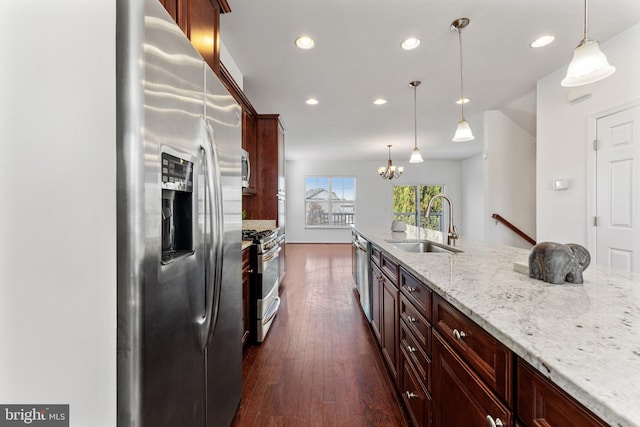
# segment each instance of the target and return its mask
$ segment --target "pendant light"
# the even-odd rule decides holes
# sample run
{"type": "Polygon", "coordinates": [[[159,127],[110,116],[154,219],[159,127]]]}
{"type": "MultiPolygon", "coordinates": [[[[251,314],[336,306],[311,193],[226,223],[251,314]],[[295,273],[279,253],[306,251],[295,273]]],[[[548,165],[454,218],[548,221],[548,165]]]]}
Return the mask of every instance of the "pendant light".
{"type": "Polygon", "coordinates": [[[377,169],[380,176],[384,179],[390,180],[399,178],[403,172],[403,167],[399,167],[393,166],[392,161],[390,155],[390,150],[393,145],[387,145],[389,151],[388,158],[388,163],[386,167],[383,166],[377,169]]]}
{"type": "Polygon", "coordinates": [[[417,147],[417,113],[416,92],[416,88],[422,83],[419,81],[413,81],[408,84],[413,87],[414,95],[414,148],[411,155],[409,162],[412,163],[420,163],[424,161],[419,150],[417,147]]]}
{"type": "Polygon", "coordinates": [[[565,77],[560,84],[565,87],[572,87],[590,84],[605,78],[611,75],[615,72],[615,68],[609,64],[606,57],[600,49],[598,41],[588,39],[588,1],[584,0],[584,28],[583,39],[575,49],[572,61],[569,66],[565,77]]]}
{"type": "MultiPolygon", "coordinates": [[[[469,141],[475,139],[468,123],[464,117],[464,101],[461,104],[461,118],[459,122],[454,136],[452,141],[459,142],[469,141]]],[[[467,18],[460,18],[453,21],[450,27],[452,31],[458,31],[460,60],[460,77],[461,99],[464,100],[463,87],[463,76],[462,53],[461,30],[467,26],[471,21],[467,18]]]]}

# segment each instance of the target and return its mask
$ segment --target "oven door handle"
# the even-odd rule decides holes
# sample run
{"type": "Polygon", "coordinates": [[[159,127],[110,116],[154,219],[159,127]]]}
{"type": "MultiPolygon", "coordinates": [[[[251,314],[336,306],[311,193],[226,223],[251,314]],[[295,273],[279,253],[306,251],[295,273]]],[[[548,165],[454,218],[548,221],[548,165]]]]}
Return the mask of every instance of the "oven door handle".
{"type": "Polygon", "coordinates": [[[282,249],[278,246],[276,246],[276,247],[268,252],[262,256],[262,263],[265,263],[276,257],[281,250],[282,249]]]}
{"type": "Polygon", "coordinates": [[[263,325],[267,325],[273,318],[276,314],[279,308],[280,302],[280,297],[275,297],[273,302],[270,307],[269,311],[265,314],[265,318],[261,321],[263,325]]]}

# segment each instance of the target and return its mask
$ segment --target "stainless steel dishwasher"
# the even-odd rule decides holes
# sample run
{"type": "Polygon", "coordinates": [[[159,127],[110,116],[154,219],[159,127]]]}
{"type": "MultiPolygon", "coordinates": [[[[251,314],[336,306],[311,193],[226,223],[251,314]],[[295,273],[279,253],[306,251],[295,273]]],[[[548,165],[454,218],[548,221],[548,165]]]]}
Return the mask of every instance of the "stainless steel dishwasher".
{"type": "Polygon", "coordinates": [[[359,293],[360,304],[365,315],[370,323],[372,316],[372,310],[371,303],[372,299],[368,263],[371,252],[371,247],[369,242],[361,235],[354,230],[352,232],[352,242],[356,250],[356,287],[359,293]]]}

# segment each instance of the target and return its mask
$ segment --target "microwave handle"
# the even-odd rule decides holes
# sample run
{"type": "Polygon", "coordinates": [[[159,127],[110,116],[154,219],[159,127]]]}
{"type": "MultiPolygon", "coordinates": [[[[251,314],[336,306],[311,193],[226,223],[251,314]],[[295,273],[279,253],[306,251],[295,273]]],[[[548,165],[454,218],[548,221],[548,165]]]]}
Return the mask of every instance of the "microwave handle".
{"type": "Polygon", "coordinates": [[[246,154],[247,160],[247,183],[251,182],[250,181],[251,173],[251,163],[248,151],[246,154]]]}

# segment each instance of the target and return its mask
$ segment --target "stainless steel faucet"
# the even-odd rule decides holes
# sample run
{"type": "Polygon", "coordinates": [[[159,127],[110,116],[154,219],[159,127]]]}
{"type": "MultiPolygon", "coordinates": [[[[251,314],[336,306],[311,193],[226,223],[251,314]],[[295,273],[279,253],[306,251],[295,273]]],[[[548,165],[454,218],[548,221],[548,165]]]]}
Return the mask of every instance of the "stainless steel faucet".
{"type": "Polygon", "coordinates": [[[452,202],[445,194],[439,194],[432,197],[429,202],[427,208],[425,212],[425,218],[428,223],[429,214],[431,210],[432,205],[437,198],[441,198],[447,201],[449,206],[449,221],[447,237],[447,245],[455,246],[455,240],[458,239],[457,229],[453,223],[453,213],[452,202]]]}

